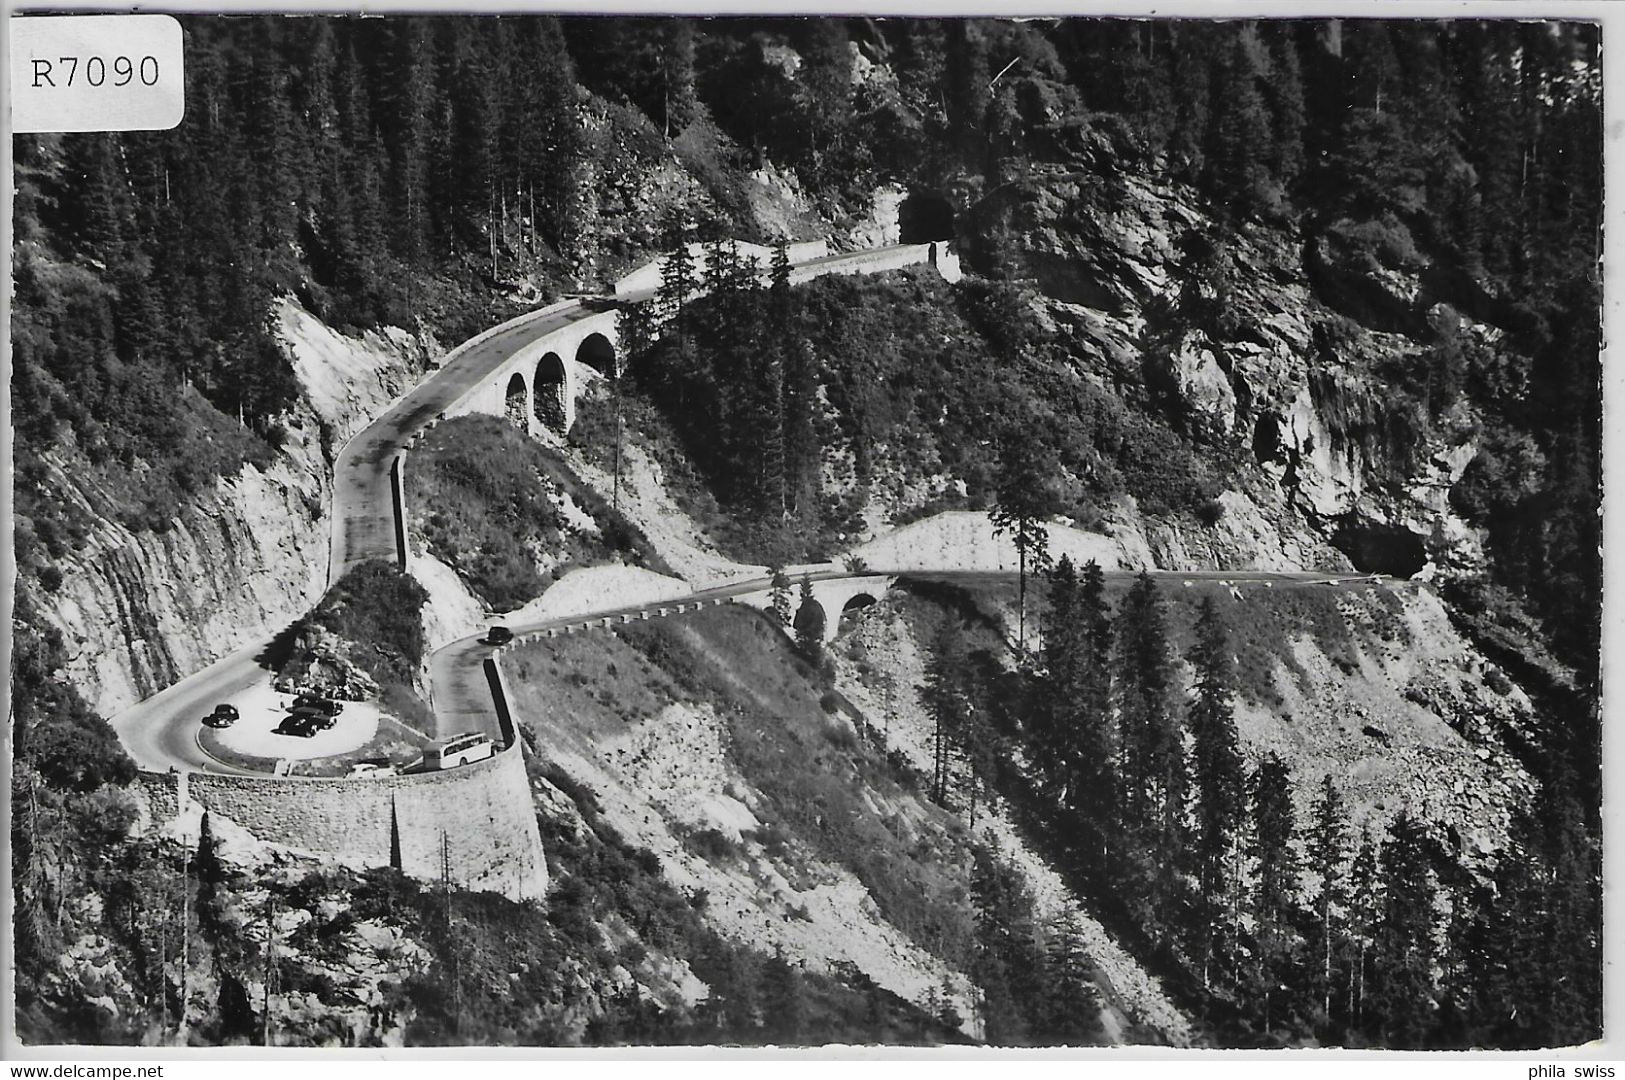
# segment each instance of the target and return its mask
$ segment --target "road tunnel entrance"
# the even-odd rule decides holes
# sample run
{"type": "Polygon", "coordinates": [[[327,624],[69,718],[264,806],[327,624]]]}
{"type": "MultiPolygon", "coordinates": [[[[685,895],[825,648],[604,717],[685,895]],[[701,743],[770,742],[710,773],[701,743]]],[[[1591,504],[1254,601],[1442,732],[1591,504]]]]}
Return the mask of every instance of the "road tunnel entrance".
{"type": "Polygon", "coordinates": [[[1351,514],[1340,521],[1337,530],[1330,539],[1331,544],[1346,555],[1356,568],[1362,572],[1386,574],[1397,578],[1408,578],[1422,570],[1427,564],[1427,553],[1422,537],[1404,527],[1376,522],[1351,514]]]}
{"type": "Polygon", "coordinates": [[[933,192],[913,192],[899,206],[899,226],[901,242],[907,244],[925,243],[955,239],[955,212],[947,198],[933,192]]]}
{"type": "Polygon", "coordinates": [[[533,398],[535,415],[538,421],[551,430],[563,433],[567,426],[567,390],[565,365],[559,354],[549,352],[538,362],[533,383],[533,398]]]}

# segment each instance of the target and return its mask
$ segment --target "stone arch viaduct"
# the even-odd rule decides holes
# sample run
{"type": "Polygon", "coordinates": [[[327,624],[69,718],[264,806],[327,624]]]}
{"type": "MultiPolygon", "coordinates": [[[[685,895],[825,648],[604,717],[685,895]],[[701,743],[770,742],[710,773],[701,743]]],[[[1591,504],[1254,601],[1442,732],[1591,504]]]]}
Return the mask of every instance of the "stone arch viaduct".
{"type": "MultiPolygon", "coordinates": [[[[483,729],[500,732],[501,751],[488,761],[443,772],[376,778],[316,779],[192,772],[185,761],[168,755],[169,771],[146,770],[140,779],[151,825],[211,809],[258,838],[365,866],[394,865],[421,878],[438,876],[449,840],[451,877],[464,887],[496,890],[516,899],[538,899],[545,893],[547,872],[524,765],[519,726],[509,712],[497,654],[466,642],[442,650],[446,664],[433,664],[435,721],[442,732],[483,729]]],[[[529,434],[568,431],[581,390],[595,379],[619,377],[618,312],[611,303],[588,304],[572,298],[488,329],[450,353],[441,365],[341,448],[334,466],[329,582],[368,559],[392,560],[408,572],[403,466],[408,450],[439,420],[469,413],[506,417],[529,434]]],[[[947,244],[933,241],[830,256],[822,243],[793,245],[793,282],[831,273],[872,273],[918,264],[929,264],[951,280],[959,278],[958,259],[947,244]]],[[[241,685],[253,662],[243,650],[184,680],[192,689],[241,685]]],[[[121,735],[144,725],[196,723],[165,704],[168,690],[127,712],[119,721],[121,735]]],[[[614,293],[620,303],[647,300],[658,282],[658,263],[653,261],[623,278],[614,293]]],[[[843,606],[848,597],[820,596],[821,602],[843,606]]],[[[866,596],[885,584],[868,582],[866,596]]],[[[825,628],[833,634],[839,614],[825,628]]]]}
{"type": "MultiPolygon", "coordinates": [[[[519,317],[476,336],[449,355],[440,368],[342,449],[335,464],[334,529],[329,567],[330,584],[363,560],[393,560],[404,573],[408,566],[404,471],[407,451],[439,420],[476,413],[506,418],[533,436],[546,429],[562,434],[572,425],[580,392],[595,379],[618,377],[621,364],[617,304],[653,299],[658,278],[658,260],[630,273],[617,286],[613,300],[568,300],[519,317]]],[[[957,254],[946,241],[892,245],[848,254],[825,254],[824,244],[793,245],[791,282],[801,282],[827,274],[869,274],[915,265],[930,265],[951,282],[961,277],[957,254]]],[[[744,243],[740,253],[757,257],[768,250],[744,243]]],[[[702,269],[704,249],[695,249],[702,269]]]]}

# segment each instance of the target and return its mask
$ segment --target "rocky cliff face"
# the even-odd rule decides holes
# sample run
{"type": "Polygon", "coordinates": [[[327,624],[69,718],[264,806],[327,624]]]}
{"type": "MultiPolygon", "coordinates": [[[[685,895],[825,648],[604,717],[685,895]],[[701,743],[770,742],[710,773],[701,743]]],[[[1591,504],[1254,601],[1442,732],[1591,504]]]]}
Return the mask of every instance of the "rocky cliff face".
{"type": "Polygon", "coordinates": [[[1048,298],[1048,314],[1070,341],[1084,374],[1111,388],[1145,393],[1178,427],[1236,453],[1240,481],[1225,497],[1215,539],[1123,510],[1119,526],[1143,532],[1148,547],[1165,567],[1207,566],[1225,558],[1265,566],[1338,563],[1330,543],[1358,567],[1406,576],[1428,567],[1469,570],[1483,563],[1479,536],[1452,512],[1447,496],[1477,451],[1469,406],[1434,390],[1442,371],[1464,352],[1503,349],[1502,333],[1423,289],[1417,265],[1383,266],[1362,252],[1276,226],[1245,225],[1226,232],[1179,186],[1143,176],[1067,174],[1037,184],[1014,213],[1031,271],[1048,298]]]}
{"type": "MultiPolygon", "coordinates": [[[[360,428],[411,382],[434,346],[397,329],[353,339],[338,335],[289,301],[277,310],[279,326],[307,395],[291,420],[285,449],[268,468],[248,467],[189,504],[177,507],[171,526],[163,532],[135,532],[105,517],[85,548],[63,560],[61,585],[42,607],[63,636],[69,659],[65,676],[106,717],[234,651],[267,640],[319,600],[327,581],[330,460],[339,443],[360,428]]],[[[63,497],[92,513],[95,500],[63,458],[49,458],[51,479],[63,497]]]]}

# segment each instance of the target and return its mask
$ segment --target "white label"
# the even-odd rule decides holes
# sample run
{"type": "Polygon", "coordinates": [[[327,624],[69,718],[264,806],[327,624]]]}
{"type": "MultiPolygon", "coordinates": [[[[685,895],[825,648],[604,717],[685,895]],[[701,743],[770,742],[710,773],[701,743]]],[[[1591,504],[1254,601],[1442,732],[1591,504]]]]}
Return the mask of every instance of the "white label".
{"type": "Polygon", "coordinates": [[[10,75],[13,131],[17,133],[146,130],[171,129],[181,122],[185,109],[182,27],[172,16],[152,15],[21,16],[10,19],[10,75]]]}

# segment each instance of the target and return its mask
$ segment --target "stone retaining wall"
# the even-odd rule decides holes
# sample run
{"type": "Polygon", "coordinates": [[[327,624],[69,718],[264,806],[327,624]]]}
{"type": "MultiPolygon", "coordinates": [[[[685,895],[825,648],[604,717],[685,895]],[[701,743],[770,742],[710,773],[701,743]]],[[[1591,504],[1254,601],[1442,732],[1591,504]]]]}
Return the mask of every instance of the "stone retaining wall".
{"type": "Polygon", "coordinates": [[[469,890],[498,892],[517,900],[540,900],[546,893],[548,875],[521,747],[516,743],[501,676],[496,664],[486,660],[486,672],[507,748],[486,760],[441,771],[382,777],[334,778],[248,776],[201,773],[142,773],[139,777],[151,828],[178,816],[187,802],[194,802],[262,840],[332,858],[358,869],[394,865],[419,880],[439,881],[444,866],[454,884],[469,890]]]}

